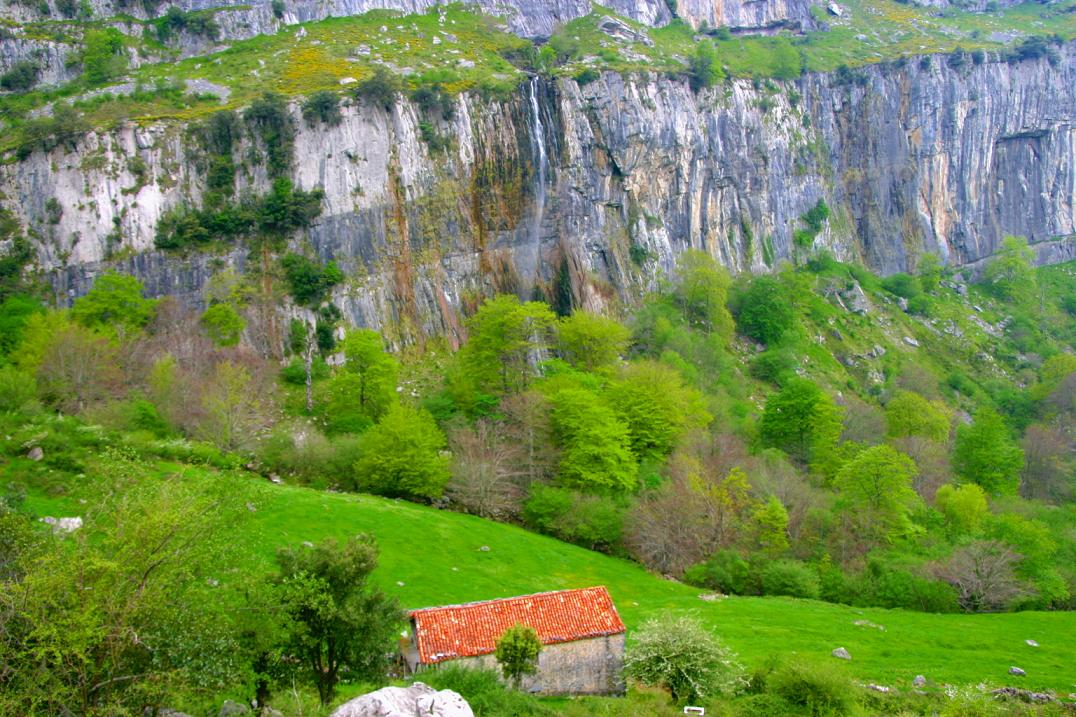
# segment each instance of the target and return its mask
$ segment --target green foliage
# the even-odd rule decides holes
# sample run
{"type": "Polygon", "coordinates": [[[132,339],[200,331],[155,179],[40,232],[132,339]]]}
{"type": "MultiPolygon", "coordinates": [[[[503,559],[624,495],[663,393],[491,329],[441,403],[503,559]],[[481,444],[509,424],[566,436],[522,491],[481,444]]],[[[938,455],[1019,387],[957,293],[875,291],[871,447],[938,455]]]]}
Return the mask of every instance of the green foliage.
{"type": "Polygon", "coordinates": [[[84,76],[87,82],[92,85],[105,83],[121,74],[126,70],[128,62],[123,34],[114,28],[88,29],[83,36],[84,46],[80,56],[84,76]]]}
{"type": "Polygon", "coordinates": [[[622,543],[626,509],[624,505],[607,496],[587,494],[546,485],[536,484],[531,487],[530,496],[524,506],[523,517],[526,524],[541,532],[554,536],[561,540],[593,550],[615,553],[622,543]]]}
{"type": "Polygon", "coordinates": [[[428,412],[398,404],[388,409],[379,422],[363,434],[361,458],[355,464],[356,483],[359,489],[393,497],[401,497],[417,500],[433,500],[440,497],[449,478],[449,457],[444,453],[446,439],[428,412]]]}
{"type": "Polygon", "coordinates": [[[804,463],[820,459],[835,448],[841,429],[840,411],[832,399],[810,380],[797,378],[788,382],[779,392],[768,399],[759,425],[760,437],[765,445],[782,449],[792,458],[804,463]]]}
{"type": "Polygon", "coordinates": [[[773,277],[764,275],[752,279],[747,289],[737,300],[739,309],[736,313],[737,325],[741,332],[753,339],[769,346],[781,340],[795,325],[795,313],[787,290],[779,280],[773,277]]]}
{"type": "Polygon", "coordinates": [[[364,100],[375,106],[383,108],[386,112],[391,112],[396,102],[397,97],[403,88],[403,83],[397,75],[383,65],[378,65],[374,69],[372,74],[355,85],[354,94],[357,99],[364,100]]]}
{"type": "Polygon", "coordinates": [[[0,88],[13,92],[24,92],[30,90],[38,82],[40,75],[40,69],[37,63],[27,60],[23,60],[12,64],[9,70],[0,75],[0,88]]]}
{"type": "Polygon", "coordinates": [[[726,647],[699,622],[691,617],[670,615],[644,623],[635,634],[633,642],[626,653],[624,665],[626,675],[643,684],[665,687],[676,702],[688,701],[692,702],[719,694],[733,694],[743,687],[743,673],[734,653],[726,647]]]}
{"type": "Polygon", "coordinates": [[[781,554],[789,548],[788,534],[789,515],[786,508],[776,496],[771,495],[765,502],[754,511],[752,519],[756,543],[763,553],[772,557],[781,554]]]}
{"type": "Polygon", "coordinates": [[[537,633],[533,627],[517,624],[506,630],[497,641],[494,656],[505,678],[515,685],[518,690],[524,676],[537,673],[538,656],[541,650],[541,643],[537,633]]]}
{"type": "Polygon", "coordinates": [[[726,594],[747,594],[749,590],[749,563],[738,553],[731,550],[718,550],[705,562],[693,566],[686,571],[684,577],[685,582],[702,587],[717,590],[726,594]]]}
{"type": "Polygon", "coordinates": [[[220,35],[220,28],[211,13],[201,12],[185,12],[177,6],[171,6],[164,15],[157,18],[153,23],[156,28],[157,39],[163,43],[167,43],[176,36],[185,32],[191,35],[202,36],[210,40],[217,40],[220,35]]]}
{"type": "Polygon", "coordinates": [[[906,534],[911,530],[909,512],[917,506],[919,499],[912,487],[912,481],[919,471],[912,459],[887,445],[878,445],[864,450],[843,466],[837,474],[833,485],[839,490],[843,506],[860,526],[862,534],[887,539],[906,534]]]}
{"type": "Polygon", "coordinates": [[[343,371],[337,374],[330,387],[330,400],[326,411],[328,420],[339,432],[341,418],[351,413],[357,413],[367,419],[367,423],[380,419],[397,401],[397,383],[399,367],[395,358],[386,352],[381,334],[369,329],[357,329],[349,331],[341,345],[346,361],[343,371]]]}
{"type": "Polygon", "coordinates": [[[245,321],[231,304],[225,303],[217,303],[209,307],[201,316],[201,322],[211,340],[217,345],[223,347],[234,346],[238,344],[246,325],[245,321]]]}
{"type": "Polygon", "coordinates": [[[957,474],[964,480],[976,483],[991,495],[1015,494],[1019,481],[1019,475],[1024,463],[1024,452],[1013,440],[1001,417],[989,407],[983,407],[976,414],[972,425],[958,425],[953,456],[953,466],[957,474]]]}
{"type": "Polygon", "coordinates": [[[923,290],[923,286],[919,277],[904,273],[897,273],[884,278],[881,283],[883,288],[887,291],[893,294],[907,299],[911,299],[919,295],[923,290]]]}
{"type": "Polygon", "coordinates": [[[946,442],[949,436],[950,422],[945,406],[938,401],[931,402],[914,392],[899,390],[886,405],[886,413],[887,435],[891,438],[918,436],[940,443],[946,442]]]}
{"type": "Polygon", "coordinates": [[[449,689],[463,696],[477,717],[553,717],[553,708],[545,706],[534,696],[506,688],[496,671],[461,666],[450,662],[434,670],[423,672],[422,681],[439,690],[449,689]]]}
{"type": "Polygon", "coordinates": [[[942,274],[942,265],[940,257],[934,253],[926,253],[920,257],[918,264],[918,275],[923,292],[930,294],[936,292],[940,285],[942,274]]]}
{"type": "Polygon", "coordinates": [[[973,535],[977,533],[988,513],[988,504],[986,495],[979,485],[972,483],[957,487],[949,484],[940,487],[935,496],[935,506],[945,517],[952,530],[958,535],[973,535]]]}
{"type": "Polygon", "coordinates": [[[86,327],[106,327],[116,331],[124,330],[137,331],[143,328],[154,315],[157,301],[143,298],[143,284],[134,277],[107,271],[96,279],[92,288],[87,294],[74,302],[71,309],[71,317],[86,327]]]}
{"type": "Polygon", "coordinates": [[[381,680],[388,665],[386,659],[401,613],[395,601],[370,584],[370,576],[377,564],[377,549],[372,537],[360,535],[349,539],[342,547],[331,537],[310,548],[282,549],[277,556],[276,594],[289,620],[287,627],[287,650],[301,661],[300,674],[316,686],[323,706],[330,704],[334,698],[338,681],[342,679],[381,680]]]}
{"type": "Polygon", "coordinates": [[[299,304],[313,307],[322,303],[333,287],[343,281],[343,275],[336,263],[331,261],[324,266],[300,254],[288,253],[281,262],[289,288],[289,292],[299,304]]]}
{"type": "Polygon", "coordinates": [[[1025,303],[1033,299],[1037,288],[1037,284],[1033,267],[1035,255],[1033,250],[1028,247],[1026,239],[1020,237],[1006,236],[1001,247],[987,265],[983,275],[983,282],[997,297],[1018,303],[1025,303]]]}
{"type": "Polygon", "coordinates": [[[690,325],[695,326],[706,332],[728,339],[732,337],[733,321],[727,308],[728,292],[731,282],[728,273],[709,254],[696,250],[688,250],[678,257],[676,271],[677,281],[674,294],[690,325]]]}
{"type": "Polygon", "coordinates": [[[557,322],[557,335],[556,346],[560,355],[571,364],[579,369],[592,372],[598,369],[613,366],[625,352],[630,335],[629,330],[617,321],[584,311],[576,311],[570,315],[562,318],[557,322]]]}
{"type": "Polygon", "coordinates": [[[339,125],[342,120],[342,115],[339,108],[339,98],[337,94],[330,91],[324,90],[313,93],[302,103],[302,115],[311,124],[318,122],[331,126],[339,125]]]}
{"type": "MultiPolygon", "coordinates": [[[[11,294],[0,300],[0,363],[11,354],[21,341],[24,329],[31,316],[42,313],[44,308],[39,301],[28,296],[17,294],[11,294]]],[[[1,289],[0,296],[4,296],[1,289]]]]}
{"type": "Polygon", "coordinates": [[[818,573],[807,565],[793,560],[776,560],[765,565],[761,572],[761,584],[763,595],[779,595],[810,599],[815,599],[819,597],[820,587],[818,573]]]}
{"type": "Polygon", "coordinates": [[[724,77],[717,54],[712,44],[701,42],[696,45],[693,53],[689,58],[686,72],[691,89],[695,92],[711,87],[721,81],[724,77]]]}
{"type": "Polygon", "coordinates": [[[479,392],[502,395],[523,390],[528,386],[533,374],[532,360],[545,350],[549,343],[556,318],[546,304],[538,302],[522,303],[513,295],[500,295],[485,302],[468,322],[469,339],[459,356],[462,373],[472,388],[479,392]]]}
{"type": "Polygon", "coordinates": [[[223,534],[225,526],[239,527],[242,517],[228,493],[230,482],[192,484],[180,479],[141,480],[128,460],[105,457],[97,464],[103,499],[94,501],[83,528],[62,540],[39,534],[22,542],[14,567],[14,579],[0,579],[0,609],[5,629],[0,632],[0,646],[6,670],[0,705],[9,714],[55,714],[76,709],[81,714],[139,714],[147,702],[159,704],[171,690],[212,693],[243,673],[235,658],[236,644],[220,591],[208,586],[206,576],[222,574],[231,565],[223,534]]]}
{"type": "Polygon", "coordinates": [[[771,348],[753,357],[748,366],[750,374],[755,378],[781,386],[790,378],[795,377],[795,372],[799,364],[794,351],[788,348],[771,348]]]}
{"type": "Polygon", "coordinates": [[[11,412],[18,412],[26,410],[36,398],[37,392],[37,386],[34,377],[10,365],[0,365],[0,413],[11,412]]]}
{"type": "Polygon", "coordinates": [[[637,482],[637,464],[631,450],[631,436],[628,426],[596,394],[584,389],[564,389],[552,396],[553,408],[552,416],[556,438],[562,450],[559,468],[559,480],[566,485],[586,491],[604,491],[612,493],[623,493],[633,491],[637,482]]]}
{"type": "Polygon", "coordinates": [[[424,85],[414,90],[411,94],[411,98],[423,113],[429,115],[437,115],[443,120],[448,121],[453,119],[455,115],[455,103],[452,96],[438,83],[424,85]]]}
{"type": "Polygon", "coordinates": [[[835,717],[854,714],[856,700],[851,682],[837,671],[837,667],[817,662],[800,662],[785,663],[765,677],[766,690],[780,697],[798,708],[800,713],[814,717],[835,717]]]}
{"type": "Polygon", "coordinates": [[[270,177],[282,180],[290,168],[293,160],[294,142],[296,130],[294,122],[289,112],[285,98],[272,92],[268,92],[256,100],[243,112],[243,119],[251,130],[261,139],[267,157],[266,166],[270,177]]]}
{"type": "Polygon", "coordinates": [[[59,147],[72,152],[83,136],[92,128],[79,112],[65,102],[57,101],[53,106],[52,115],[29,119],[21,128],[16,152],[18,159],[24,159],[36,151],[48,152],[59,147]]]}
{"type": "Polygon", "coordinates": [[[799,247],[805,249],[810,247],[822,229],[830,214],[830,209],[821,197],[815,205],[799,218],[806,225],[806,229],[800,229],[795,231],[793,236],[794,244],[799,247]]]}
{"type": "Polygon", "coordinates": [[[626,364],[616,381],[610,385],[607,395],[609,404],[628,428],[631,449],[637,459],[662,458],[670,453],[684,434],[695,429],[703,428],[711,422],[712,416],[707,412],[703,396],[698,390],[684,385],[683,378],[676,369],[655,361],[643,360],[626,364]]]}
{"type": "Polygon", "coordinates": [[[231,241],[256,235],[279,238],[299,229],[309,226],[320,213],[323,191],[319,189],[308,191],[296,190],[287,178],[279,178],[273,182],[271,191],[262,197],[247,200],[237,206],[227,206],[218,209],[210,208],[195,210],[179,207],[165,214],[158,223],[155,241],[157,247],[164,250],[179,251],[203,248],[216,241],[231,241]]]}

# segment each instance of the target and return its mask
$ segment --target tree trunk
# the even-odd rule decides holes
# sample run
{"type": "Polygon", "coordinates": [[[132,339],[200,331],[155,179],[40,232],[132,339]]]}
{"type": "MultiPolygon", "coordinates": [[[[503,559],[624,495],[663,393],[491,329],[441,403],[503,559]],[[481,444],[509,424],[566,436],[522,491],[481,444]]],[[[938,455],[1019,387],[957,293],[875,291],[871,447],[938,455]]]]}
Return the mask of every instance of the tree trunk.
{"type": "Polygon", "coordinates": [[[306,327],[306,347],[304,359],[305,363],[305,387],[306,409],[308,414],[313,413],[312,380],[312,363],[316,338],[314,326],[308,323],[306,327]]]}

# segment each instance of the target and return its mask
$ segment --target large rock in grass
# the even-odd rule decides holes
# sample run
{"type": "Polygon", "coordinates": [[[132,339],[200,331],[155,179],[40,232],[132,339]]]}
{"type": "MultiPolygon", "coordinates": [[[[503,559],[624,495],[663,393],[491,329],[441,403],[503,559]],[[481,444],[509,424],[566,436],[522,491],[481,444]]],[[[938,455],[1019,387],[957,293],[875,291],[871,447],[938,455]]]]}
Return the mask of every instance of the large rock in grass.
{"type": "Polygon", "coordinates": [[[474,713],[460,694],[449,690],[438,691],[419,681],[406,688],[387,687],[365,695],[345,703],[332,713],[332,717],[474,717],[474,713]]]}

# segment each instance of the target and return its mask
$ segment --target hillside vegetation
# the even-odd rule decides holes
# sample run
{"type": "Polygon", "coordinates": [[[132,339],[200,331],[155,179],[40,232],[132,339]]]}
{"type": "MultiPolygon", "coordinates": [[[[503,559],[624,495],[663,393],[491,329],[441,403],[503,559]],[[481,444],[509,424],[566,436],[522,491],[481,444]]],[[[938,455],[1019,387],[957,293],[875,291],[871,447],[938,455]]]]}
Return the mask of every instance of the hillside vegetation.
{"type": "MultiPolygon", "coordinates": [[[[147,300],[133,278],[108,273],[68,311],[42,308],[24,274],[6,273],[0,397],[3,411],[3,585],[0,606],[16,629],[7,632],[7,692],[18,710],[47,712],[79,699],[86,714],[175,704],[212,705],[225,695],[303,702],[304,694],[284,687],[305,675],[325,703],[386,679],[381,659],[400,607],[417,607],[593,584],[607,584],[632,632],[659,616],[694,614],[756,673],[740,694],[711,695],[713,703],[749,714],[764,700],[801,715],[779,686],[799,679],[836,690],[839,714],[872,711],[988,710],[999,703],[973,684],[1011,684],[1010,666],[1026,670],[1017,686],[1068,691],[1071,648],[1056,639],[1071,630],[1073,574],[1073,266],[1032,269],[1027,244],[1011,237],[974,283],[925,255],[916,274],[880,277],[802,246],[799,266],[733,279],[704,253],[686,252],[660,290],[623,309],[624,322],[582,311],[555,292],[551,304],[502,295],[474,304],[465,345],[456,353],[433,341],[392,353],[371,329],[349,329],[339,344],[331,296],[340,270],[295,253],[274,259],[270,232],[293,226],[268,197],[248,231],[268,246],[292,301],[316,319],[275,328],[265,321],[258,276],[221,275],[201,316],[166,300],[147,300]],[[384,621],[359,662],[341,666],[342,689],[292,658],[310,646],[302,606],[333,582],[304,584],[308,570],[351,570],[341,589],[359,591],[384,621]],[[32,518],[81,515],[84,528],[51,536],[32,518]],[[850,679],[898,688],[890,697],[867,696],[850,679]],[[848,648],[854,659],[826,667],[836,647],[848,648]],[[919,673],[931,682],[925,697],[908,690],[919,673]],[[800,672],[821,659],[825,675],[800,672]],[[273,357],[282,327],[284,357],[273,357]]],[[[602,710],[666,709],[664,698],[635,692],[602,710]]],[[[490,715],[573,709],[573,703],[528,700],[490,715]]],[[[829,219],[822,203],[803,219],[807,240],[829,219]]]]}

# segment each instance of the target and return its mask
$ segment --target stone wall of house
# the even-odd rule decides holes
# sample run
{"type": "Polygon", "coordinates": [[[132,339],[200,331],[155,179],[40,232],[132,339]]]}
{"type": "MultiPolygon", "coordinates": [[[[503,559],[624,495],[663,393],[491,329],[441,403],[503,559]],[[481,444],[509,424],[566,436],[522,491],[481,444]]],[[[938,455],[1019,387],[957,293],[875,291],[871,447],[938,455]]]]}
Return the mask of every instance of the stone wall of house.
{"type": "MultiPolygon", "coordinates": [[[[556,695],[566,694],[587,695],[623,694],[625,687],[623,677],[623,663],[625,643],[625,633],[544,646],[539,656],[538,671],[536,675],[525,677],[521,686],[522,691],[556,695]]],[[[499,671],[495,656],[491,655],[463,658],[440,664],[450,664],[499,671]]]]}

